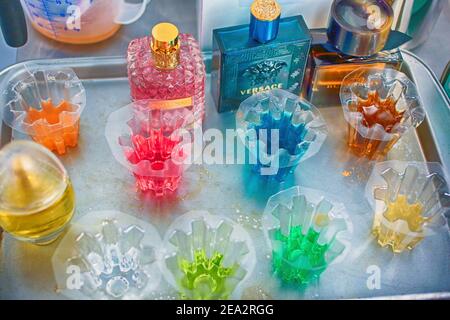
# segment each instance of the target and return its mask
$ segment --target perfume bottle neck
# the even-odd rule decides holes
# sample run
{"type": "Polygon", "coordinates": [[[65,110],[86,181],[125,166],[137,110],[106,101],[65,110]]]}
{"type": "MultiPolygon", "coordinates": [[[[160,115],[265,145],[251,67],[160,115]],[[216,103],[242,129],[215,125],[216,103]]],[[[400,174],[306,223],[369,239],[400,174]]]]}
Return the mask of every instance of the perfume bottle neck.
{"type": "Polygon", "coordinates": [[[257,41],[261,43],[265,43],[269,42],[277,37],[279,26],[279,22],[281,14],[281,8],[277,1],[273,0],[255,0],[252,4],[250,9],[251,13],[250,30],[250,38],[257,41]]]}
{"type": "Polygon", "coordinates": [[[168,51],[170,52],[165,51],[155,50],[152,47],[152,53],[154,64],[156,68],[164,70],[169,70],[174,69],[179,65],[180,57],[180,53],[178,48],[178,50],[168,51]]]}

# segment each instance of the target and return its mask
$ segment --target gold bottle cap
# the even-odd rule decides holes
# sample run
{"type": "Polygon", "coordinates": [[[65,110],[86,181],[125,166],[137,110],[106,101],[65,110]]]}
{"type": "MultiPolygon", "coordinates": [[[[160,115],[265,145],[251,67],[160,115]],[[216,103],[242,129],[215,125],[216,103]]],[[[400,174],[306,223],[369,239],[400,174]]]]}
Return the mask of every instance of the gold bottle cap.
{"type": "Polygon", "coordinates": [[[172,69],[176,67],[179,63],[179,50],[180,52],[179,33],[178,28],[174,25],[170,23],[159,23],[153,27],[152,32],[151,48],[152,50],[156,67],[163,69],[172,69]]]}
{"type": "Polygon", "coordinates": [[[281,13],[281,7],[276,0],[254,0],[250,8],[252,15],[257,19],[261,21],[273,21],[280,17],[281,13]]]}

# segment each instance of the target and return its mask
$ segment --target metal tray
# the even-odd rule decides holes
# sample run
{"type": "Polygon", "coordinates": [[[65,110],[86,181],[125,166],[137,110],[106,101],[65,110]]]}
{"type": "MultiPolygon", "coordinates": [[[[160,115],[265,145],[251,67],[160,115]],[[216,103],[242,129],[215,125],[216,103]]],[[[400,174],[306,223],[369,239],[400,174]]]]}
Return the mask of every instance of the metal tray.
{"type": "MultiPolygon", "coordinates": [[[[339,106],[320,109],[328,123],[330,133],[325,145],[317,155],[301,164],[292,179],[281,184],[263,183],[242,165],[193,165],[186,174],[178,197],[159,201],[141,196],[135,192],[133,177],[115,161],[109,150],[104,134],[105,123],[109,113],[130,102],[125,59],[118,57],[47,60],[33,61],[42,65],[57,65],[73,68],[83,82],[87,92],[88,104],[82,116],[79,148],[71,150],[62,160],[71,175],[77,195],[77,209],[75,220],[96,210],[119,210],[154,224],[163,235],[168,226],[176,217],[190,210],[203,209],[214,213],[227,215],[245,226],[253,238],[258,254],[258,266],[245,286],[252,288],[251,292],[262,290],[274,299],[329,298],[368,298],[404,295],[404,298],[437,298],[450,297],[450,236],[446,232],[426,239],[412,252],[396,256],[387,250],[378,247],[370,237],[371,217],[370,209],[364,198],[364,189],[372,164],[359,161],[345,152],[346,124],[339,106]],[[351,217],[354,233],[351,252],[344,260],[329,267],[323,274],[317,287],[301,291],[280,287],[279,282],[270,274],[270,265],[260,226],[260,218],[268,197],[280,190],[296,184],[323,190],[339,198],[346,206],[351,217]],[[381,278],[381,288],[372,290],[368,288],[368,266],[378,266],[381,278]]],[[[448,172],[450,164],[450,103],[434,75],[420,59],[405,50],[405,71],[415,79],[426,108],[427,118],[420,128],[404,136],[389,155],[389,159],[442,162],[448,172]]],[[[0,299],[62,299],[53,276],[51,257],[59,241],[45,247],[39,247],[15,241],[5,234],[0,251],[0,299]]],[[[234,113],[217,114],[210,94],[208,82],[206,128],[235,128],[234,113]]],[[[26,138],[1,125],[0,146],[15,138],[26,138]]],[[[18,64],[0,72],[0,82],[13,74],[22,72],[24,64],[18,64]]],[[[175,296],[173,291],[163,284],[152,298],[175,296]]],[[[246,298],[256,297],[247,291],[246,298]]]]}

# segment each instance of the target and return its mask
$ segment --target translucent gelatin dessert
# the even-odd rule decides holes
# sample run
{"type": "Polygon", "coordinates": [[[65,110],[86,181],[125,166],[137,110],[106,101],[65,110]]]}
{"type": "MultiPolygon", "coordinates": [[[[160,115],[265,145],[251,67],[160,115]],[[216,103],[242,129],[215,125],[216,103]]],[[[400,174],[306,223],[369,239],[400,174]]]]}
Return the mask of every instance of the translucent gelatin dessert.
{"type": "Polygon", "coordinates": [[[148,99],[164,101],[164,108],[187,108],[193,112],[195,116],[194,120],[202,122],[205,110],[205,83],[206,73],[200,48],[198,43],[192,35],[186,34],[180,34],[176,26],[169,23],[161,23],[154,26],[151,36],[133,40],[129,45],[128,52],[128,74],[131,90],[131,96],[134,101],[148,99]]]}
{"type": "Polygon", "coordinates": [[[392,161],[387,161],[376,164],[366,188],[366,196],[374,211],[373,232],[379,244],[383,247],[390,247],[394,253],[400,253],[408,249],[413,249],[426,237],[434,234],[440,230],[448,230],[444,215],[450,208],[450,196],[448,192],[448,185],[440,165],[436,163],[427,163],[392,161]]]}
{"type": "Polygon", "coordinates": [[[157,196],[163,196],[175,192],[178,188],[184,171],[190,163],[192,140],[186,138],[185,134],[189,134],[188,128],[194,116],[188,109],[160,109],[154,106],[152,101],[139,100],[114,112],[108,118],[105,132],[111,151],[118,162],[124,166],[134,175],[138,189],[144,192],[150,191],[157,196]]]}
{"type": "Polygon", "coordinates": [[[47,244],[55,240],[63,231],[71,220],[75,210],[75,196],[73,187],[67,172],[60,161],[47,149],[32,141],[14,141],[1,149],[0,154],[0,227],[16,239],[37,244],[47,244]]]}
{"type": "Polygon", "coordinates": [[[27,65],[25,72],[17,77],[14,82],[9,84],[8,93],[12,98],[4,109],[4,121],[15,130],[28,135],[37,142],[61,155],[66,153],[68,147],[76,147],[78,143],[80,116],[86,104],[86,98],[85,89],[73,70],[68,68],[50,69],[34,65],[27,65]]]}
{"type": "Polygon", "coordinates": [[[348,145],[351,151],[358,156],[373,159],[383,159],[406,131],[420,125],[424,119],[425,115],[418,93],[414,84],[407,76],[400,72],[390,68],[364,67],[354,71],[344,78],[341,88],[340,96],[345,118],[348,123],[348,145]]]}
{"type": "Polygon", "coordinates": [[[336,258],[344,255],[350,234],[351,225],[343,205],[329,200],[320,191],[297,186],[283,191],[271,197],[268,202],[265,210],[263,220],[264,232],[272,253],[272,264],[274,272],[284,284],[292,285],[300,288],[318,281],[319,277],[336,258]]]}
{"type": "Polygon", "coordinates": [[[251,154],[250,160],[255,172],[261,175],[274,177],[278,180],[284,180],[286,176],[294,171],[300,162],[316,154],[320,149],[327,136],[327,129],[326,124],[319,111],[311,104],[295,95],[281,89],[275,89],[271,91],[256,94],[242,102],[236,116],[237,128],[241,129],[244,134],[240,136],[251,154]]]}
{"type": "Polygon", "coordinates": [[[247,232],[233,221],[223,217],[215,216],[203,211],[193,211],[182,216],[175,221],[166,233],[165,240],[166,252],[164,272],[165,279],[178,290],[182,299],[189,299],[202,300],[207,299],[222,300],[239,296],[243,284],[253,271],[256,262],[255,253],[251,239],[247,232]]]}

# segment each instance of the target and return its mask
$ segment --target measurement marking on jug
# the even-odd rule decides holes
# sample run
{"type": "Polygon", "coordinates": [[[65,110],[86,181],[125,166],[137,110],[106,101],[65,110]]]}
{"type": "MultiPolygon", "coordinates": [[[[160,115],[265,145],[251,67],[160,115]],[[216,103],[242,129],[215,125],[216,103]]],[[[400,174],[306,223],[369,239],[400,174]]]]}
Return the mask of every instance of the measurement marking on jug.
{"type": "MultiPolygon", "coordinates": [[[[57,37],[57,33],[56,30],[53,25],[52,22],[49,9],[48,8],[45,1],[41,2],[43,3],[44,11],[46,15],[50,26],[51,32],[53,32],[55,38],[57,37]]],[[[56,1],[56,4],[58,4],[58,1],[56,1]]]]}

